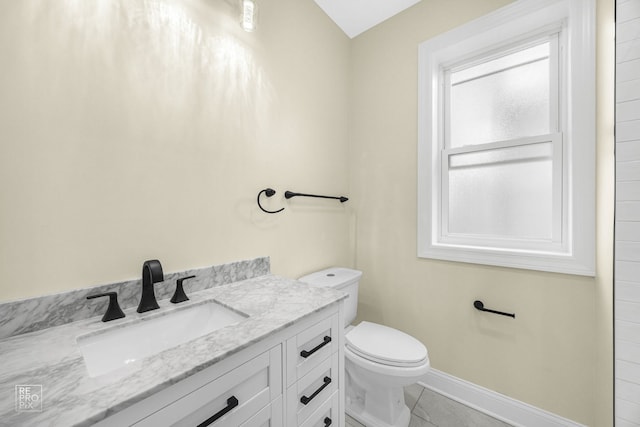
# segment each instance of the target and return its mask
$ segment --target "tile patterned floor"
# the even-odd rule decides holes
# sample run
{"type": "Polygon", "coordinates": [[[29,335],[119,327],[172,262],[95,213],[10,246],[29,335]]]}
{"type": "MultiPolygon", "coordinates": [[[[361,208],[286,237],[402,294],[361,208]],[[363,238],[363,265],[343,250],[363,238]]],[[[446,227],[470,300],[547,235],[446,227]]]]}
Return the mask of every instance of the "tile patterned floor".
{"type": "MultiPolygon", "coordinates": [[[[409,427],[511,427],[510,425],[464,405],[416,384],[405,388],[405,401],[407,405],[411,410],[411,418],[409,427]]],[[[346,416],[346,427],[367,427],[348,416],[346,416]]]]}

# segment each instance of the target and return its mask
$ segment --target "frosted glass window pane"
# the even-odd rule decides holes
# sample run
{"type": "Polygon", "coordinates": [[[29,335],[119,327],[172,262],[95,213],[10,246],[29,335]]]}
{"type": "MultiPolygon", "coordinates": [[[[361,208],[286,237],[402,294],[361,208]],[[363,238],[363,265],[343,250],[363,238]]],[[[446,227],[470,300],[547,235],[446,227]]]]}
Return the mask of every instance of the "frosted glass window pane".
{"type": "MultiPolygon", "coordinates": [[[[453,148],[550,133],[550,91],[549,60],[548,56],[542,59],[537,59],[465,80],[460,78],[459,73],[470,75],[471,71],[480,74],[475,68],[488,66],[484,64],[458,72],[451,73],[451,81],[456,83],[451,85],[450,94],[449,147],[453,148]]],[[[538,51],[534,56],[540,57],[538,51]]]]}
{"type": "Polygon", "coordinates": [[[449,169],[449,210],[448,215],[449,233],[474,235],[486,237],[494,237],[544,239],[551,239],[553,209],[552,192],[552,159],[548,156],[536,156],[507,162],[477,163],[449,169]]]}
{"type": "Polygon", "coordinates": [[[474,79],[529,62],[545,59],[550,56],[550,43],[546,42],[541,44],[525,49],[470,67],[455,71],[451,76],[451,84],[455,85],[464,81],[474,79]]]}

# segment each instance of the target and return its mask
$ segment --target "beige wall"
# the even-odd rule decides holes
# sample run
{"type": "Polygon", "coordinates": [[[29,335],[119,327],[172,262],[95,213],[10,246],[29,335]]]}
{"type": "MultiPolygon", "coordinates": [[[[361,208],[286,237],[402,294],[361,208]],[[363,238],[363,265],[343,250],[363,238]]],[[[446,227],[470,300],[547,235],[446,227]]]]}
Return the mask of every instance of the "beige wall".
{"type": "Polygon", "coordinates": [[[269,255],[274,273],[292,277],[332,264],[355,265],[365,273],[361,289],[360,316],[407,330],[427,344],[435,368],[594,427],[611,424],[611,300],[613,195],[612,78],[613,1],[599,0],[598,219],[598,277],[590,278],[416,259],[416,169],[417,43],[506,4],[508,0],[426,0],[350,42],[310,0],[271,0],[262,3],[260,32],[248,35],[239,29],[231,0],[115,0],[107,3],[76,0],[0,0],[0,273],[0,302],[137,277],[143,260],[158,257],[168,271],[269,255]],[[352,198],[345,206],[308,200],[282,201],[284,189],[346,194],[352,198]],[[476,297],[518,314],[517,320],[478,315],[470,306],[476,297]],[[288,208],[279,215],[264,215],[255,204],[256,193],[269,185],[280,191],[266,206],[288,208]]]}
{"type": "Polygon", "coordinates": [[[312,1],[270,0],[262,5],[259,32],[244,34],[237,22],[237,2],[221,0],[125,0],[103,1],[65,0],[0,0],[0,240],[0,301],[33,296],[138,277],[144,259],[160,258],[167,272],[261,256],[271,256],[273,273],[294,277],[319,267],[352,263],[348,205],[293,199],[279,216],[260,213],[255,202],[258,191],[270,185],[279,192],[264,204],[274,209],[284,205],[283,190],[348,194],[348,86],[349,40],[312,1]]]}
{"type": "Polygon", "coordinates": [[[453,375],[579,422],[598,427],[611,424],[612,381],[611,341],[612,331],[611,317],[613,214],[613,32],[613,1],[598,0],[598,170],[597,174],[598,220],[597,278],[591,278],[416,258],[417,47],[419,43],[506,4],[509,0],[431,0],[424,1],[354,40],[352,47],[352,90],[351,189],[356,209],[356,266],[364,272],[360,295],[359,318],[381,322],[405,330],[423,341],[428,347],[433,367],[453,375]],[[517,313],[517,319],[483,315],[472,308],[474,299],[483,299],[487,305],[517,313]]]}

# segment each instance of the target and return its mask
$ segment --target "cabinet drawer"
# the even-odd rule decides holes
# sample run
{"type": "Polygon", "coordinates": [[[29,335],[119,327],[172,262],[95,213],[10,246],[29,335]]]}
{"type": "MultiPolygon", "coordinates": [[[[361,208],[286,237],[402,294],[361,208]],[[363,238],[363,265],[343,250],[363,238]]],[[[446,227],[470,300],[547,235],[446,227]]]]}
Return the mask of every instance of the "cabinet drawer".
{"type": "Polygon", "coordinates": [[[283,423],[283,411],[282,396],[279,396],[277,399],[239,426],[240,427],[282,427],[283,423]]]}
{"type": "Polygon", "coordinates": [[[287,342],[286,350],[287,354],[287,386],[290,386],[308,373],[321,362],[337,350],[339,343],[339,335],[338,330],[339,318],[335,315],[322,320],[291,338],[287,342]]]}
{"type": "Polygon", "coordinates": [[[340,426],[340,415],[345,416],[341,414],[340,399],[340,395],[339,391],[335,391],[331,397],[327,400],[315,411],[307,419],[300,427],[319,427],[340,426]]]}
{"type": "Polygon", "coordinates": [[[340,365],[339,360],[340,353],[334,353],[331,357],[327,358],[319,364],[295,384],[287,389],[287,425],[294,426],[299,426],[303,424],[307,418],[321,407],[338,389],[341,374],[339,370],[340,365]]]}
{"type": "Polygon", "coordinates": [[[212,426],[238,426],[265,407],[280,394],[282,389],[281,378],[281,346],[279,345],[252,359],[136,423],[135,427],[168,426],[197,426],[206,421],[212,426]]]}

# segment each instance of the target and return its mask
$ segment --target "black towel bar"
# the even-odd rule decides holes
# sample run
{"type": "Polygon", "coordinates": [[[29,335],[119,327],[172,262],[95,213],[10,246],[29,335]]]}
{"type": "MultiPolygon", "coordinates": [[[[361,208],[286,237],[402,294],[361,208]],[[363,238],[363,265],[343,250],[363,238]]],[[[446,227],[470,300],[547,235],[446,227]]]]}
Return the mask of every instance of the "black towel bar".
{"type": "Polygon", "coordinates": [[[476,300],[473,305],[477,310],[481,311],[488,312],[505,316],[509,316],[510,317],[515,318],[515,313],[508,313],[500,311],[484,308],[484,305],[482,301],[476,300]]]}
{"type": "MultiPolygon", "coordinates": [[[[285,194],[285,198],[288,199],[299,196],[305,197],[309,197],[330,199],[334,199],[338,200],[343,203],[349,200],[347,197],[341,196],[329,196],[309,194],[286,191],[285,194]]],[[[266,213],[273,214],[278,213],[284,210],[284,207],[277,210],[272,211],[266,209],[261,205],[260,198],[263,194],[268,198],[273,196],[277,192],[271,188],[265,188],[258,193],[257,198],[257,203],[259,207],[262,211],[266,213]]]]}
{"type": "Polygon", "coordinates": [[[306,197],[322,198],[329,199],[334,199],[338,200],[342,203],[343,203],[349,200],[347,197],[341,196],[329,196],[299,193],[289,191],[285,191],[285,198],[288,199],[299,196],[306,197]]]}

